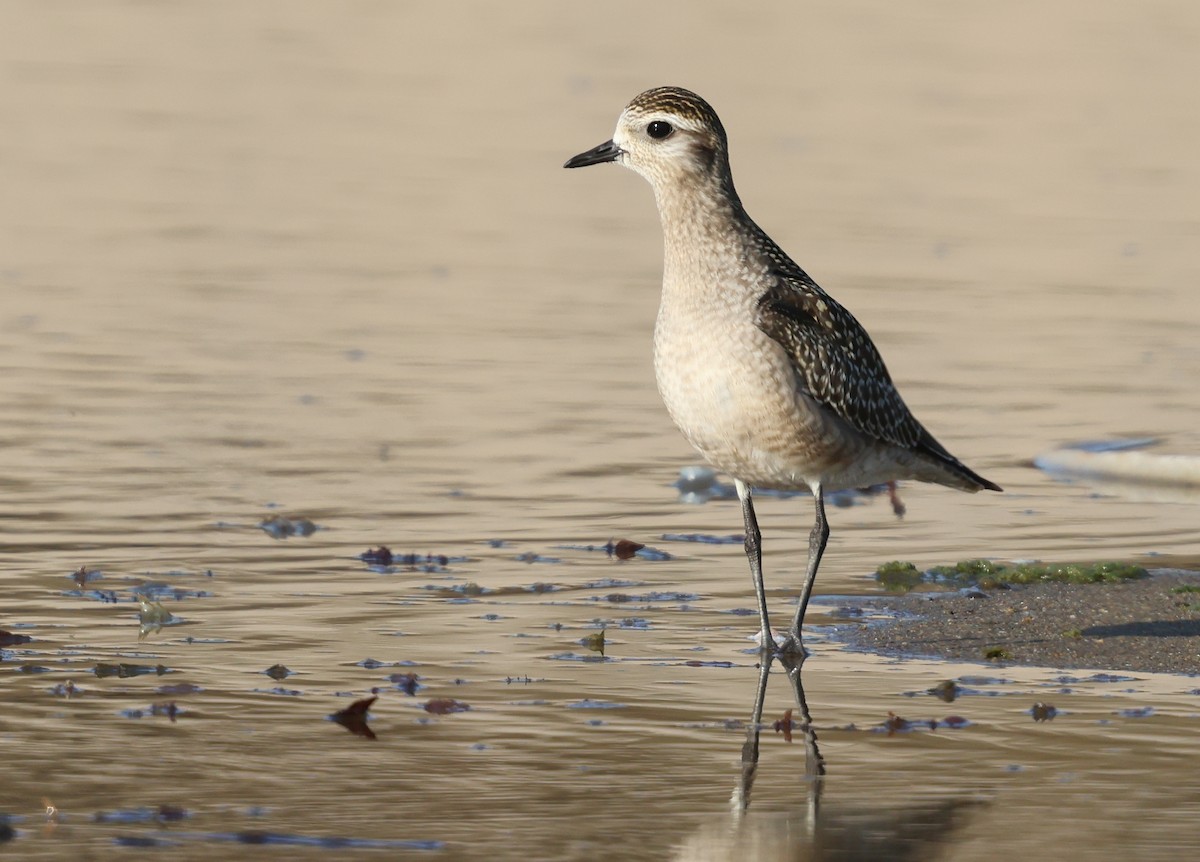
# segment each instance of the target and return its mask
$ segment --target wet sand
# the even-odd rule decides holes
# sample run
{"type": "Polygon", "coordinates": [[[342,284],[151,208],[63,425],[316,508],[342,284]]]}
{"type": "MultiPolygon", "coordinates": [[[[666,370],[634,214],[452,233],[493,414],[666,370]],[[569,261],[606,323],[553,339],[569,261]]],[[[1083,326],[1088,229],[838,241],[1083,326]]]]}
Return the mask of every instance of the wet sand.
{"type": "Polygon", "coordinates": [[[1077,584],[1047,583],[1007,589],[958,593],[919,593],[865,600],[860,608],[895,617],[858,627],[839,626],[838,636],[854,647],[885,654],[985,661],[989,653],[1004,652],[990,661],[1002,664],[1200,674],[1200,573],[1174,569],[1152,570],[1149,578],[1112,584],[1077,584]]]}

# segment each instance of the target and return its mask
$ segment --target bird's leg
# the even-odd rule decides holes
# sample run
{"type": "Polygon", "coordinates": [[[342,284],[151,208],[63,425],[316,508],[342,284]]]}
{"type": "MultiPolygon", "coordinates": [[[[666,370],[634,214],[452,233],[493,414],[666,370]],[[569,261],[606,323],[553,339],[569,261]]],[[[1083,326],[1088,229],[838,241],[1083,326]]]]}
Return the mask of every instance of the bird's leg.
{"type": "Polygon", "coordinates": [[[828,540],[829,529],[825,514],[823,492],[822,486],[818,483],[812,486],[815,503],[816,519],[809,540],[809,557],[805,580],[787,640],[781,649],[785,652],[802,656],[806,655],[802,642],[802,626],[818,568],[828,540]]]}
{"type": "Polygon", "coordinates": [[[774,651],[775,645],[769,622],[761,563],[761,535],[757,522],[749,488],[742,480],[735,479],[735,486],[743,511],[745,526],[745,550],[749,563],[759,608],[761,628],[760,633],[760,650],[774,651]]]}

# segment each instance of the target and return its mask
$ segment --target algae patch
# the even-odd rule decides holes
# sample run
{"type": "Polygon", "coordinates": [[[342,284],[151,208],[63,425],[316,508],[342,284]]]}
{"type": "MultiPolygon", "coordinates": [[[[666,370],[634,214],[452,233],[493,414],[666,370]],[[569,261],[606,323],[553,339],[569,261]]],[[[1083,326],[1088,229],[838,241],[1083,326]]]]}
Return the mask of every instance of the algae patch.
{"type": "Polygon", "coordinates": [[[1038,563],[1006,563],[982,559],[971,559],[948,566],[936,566],[922,573],[911,562],[893,561],[879,565],[875,574],[876,581],[890,591],[907,592],[924,583],[944,588],[962,588],[999,589],[1014,584],[1030,584],[1051,582],[1076,584],[1113,583],[1148,577],[1148,572],[1144,567],[1114,561],[1050,564],[1038,563]]]}

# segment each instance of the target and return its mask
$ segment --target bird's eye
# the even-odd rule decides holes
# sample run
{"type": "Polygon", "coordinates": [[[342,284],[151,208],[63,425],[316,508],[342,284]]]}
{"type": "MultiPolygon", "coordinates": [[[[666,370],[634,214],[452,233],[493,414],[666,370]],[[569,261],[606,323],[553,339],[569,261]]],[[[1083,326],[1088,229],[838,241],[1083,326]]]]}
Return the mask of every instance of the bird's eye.
{"type": "Polygon", "coordinates": [[[649,123],[646,129],[648,135],[655,139],[662,139],[666,138],[672,134],[674,130],[670,124],[664,121],[657,120],[649,123]]]}

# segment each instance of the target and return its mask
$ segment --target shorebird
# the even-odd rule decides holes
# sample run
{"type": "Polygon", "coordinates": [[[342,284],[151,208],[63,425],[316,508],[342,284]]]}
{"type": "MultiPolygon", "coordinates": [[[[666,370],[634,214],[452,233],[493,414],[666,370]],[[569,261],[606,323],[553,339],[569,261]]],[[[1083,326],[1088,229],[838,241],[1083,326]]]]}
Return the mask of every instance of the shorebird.
{"type": "Polygon", "coordinates": [[[1003,489],[964,466],[917,421],[901,398],[874,343],[859,322],[796,264],[747,214],[732,182],[726,131],[711,105],[694,93],[677,87],[659,87],[639,94],[621,113],[612,139],[565,162],[566,169],[615,162],[641,174],[653,187],[664,236],[664,285],[653,339],[657,385],[668,412],[685,437],[712,465],[733,477],[745,522],[745,548],[758,601],[761,649],[777,648],[771,631],[761,564],[761,538],[752,501],[752,488],[810,489],[815,501],[816,521],[810,535],[807,568],[795,615],[778,651],[803,657],[802,624],[829,533],[824,507],[824,492],[912,478],[970,492],[1003,489]]]}

